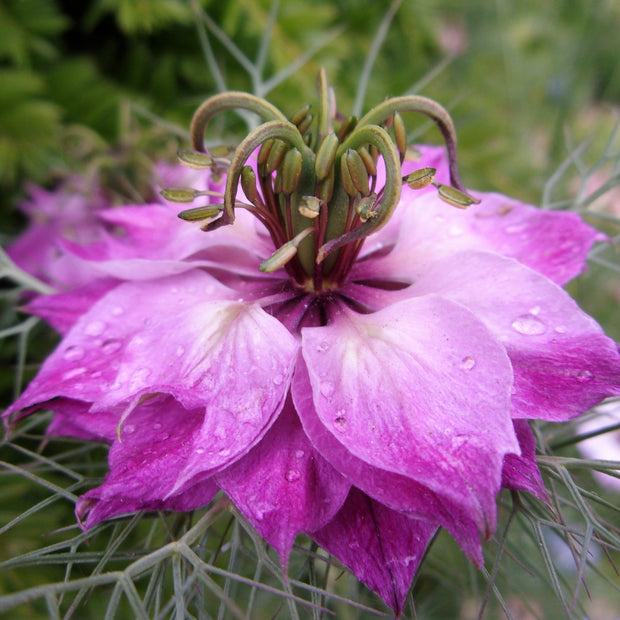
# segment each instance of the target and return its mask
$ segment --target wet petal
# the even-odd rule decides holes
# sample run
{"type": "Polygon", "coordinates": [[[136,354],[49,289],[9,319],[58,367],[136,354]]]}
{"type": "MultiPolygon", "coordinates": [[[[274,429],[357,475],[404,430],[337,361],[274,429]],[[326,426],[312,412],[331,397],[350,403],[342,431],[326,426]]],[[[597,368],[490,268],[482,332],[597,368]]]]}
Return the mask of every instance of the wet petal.
{"type": "Polygon", "coordinates": [[[546,278],[513,260],[482,252],[464,252],[451,259],[444,259],[429,269],[410,289],[413,295],[439,294],[465,306],[483,321],[505,347],[513,365],[515,378],[512,417],[517,418],[538,418],[555,421],[568,420],[584,412],[607,397],[620,394],[620,357],[615,343],[605,335],[599,325],[581,310],[565,291],[546,278]]]}
{"type": "Polygon", "coordinates": [[[506,353],[488,331],[469,311],[447,300],[429,296],[400,302],[371,315],[357,315],[345,308],[329,326],[302,330],[302,350],[310,378],[316,411],[325,428],[356,457],[377,468],[402,475],[415,481],[471,512],[481,530],[486,531],[494,527],[495,495],[499,489],[503,458],[506,453],[519,452],[510,417],[510,393],[512,373],[506,353]]]}
{"type": "MultiPolygon", "coordinates": [[[[54,398],[63,397],[93,403],[108,396],[109,406],[118,403],[108,393],[116,378],[124,352],[129,342],[140,338],[140,332],[150,330],[157,316],[164,321],[174,318],[189,301],[191,305],[214,297],[220,299],[230,295],[230,291],[206,274],[194,271],[169,279],[139,283],[125,283],[113,289],[92,306],[74,325],[53,353],[48,357],[38,374],[21,396],[5,413],[5,416],[24,408],[42,404],[54,398]]],[[[73,318],[68,315],[62,318],[68,323],[73,318]]]]}
{"type": "Polygon", "coordinates": [[[260,443],[242,458],[216,476],[217,482],[254,526],[265,540],[277,550],[282,564],[286,567],[296,535],[302,532],[316,530],[332,519],[345,501],[350,485],[311,445],[302,429],[290,399],[279,417],[260,443]]]}
{"type": "Polygon", "coordinates": [[[602,235],[582,221],[576,213],[544,211],[498,194],[473,193],[482,202],[462,211],[444,203],[432,191],[421,194],[404,186],[397,214],[400,218],[399,240],[391,253],[379,259],[357,263],[351,273],[352,280],[389,277],[397,279],[413,281],[423,274],[436,261],[463,250],[485,250],[514,258],[560,284],[564,284],[582,271],[589,251],[595,241],[605,239],[602,235]]]}
{"type": "Polygon", "coordinates": [[[387,508],[353,488],[344,506],[332,521],[321,529],[310,534],[314,540],[353,571],[358,578],[374,591],[399,615],[416,571],[437,528],[431,524],[409,518],[387,508]]]}
{"type": "Polygon", "coordinates": [[[506,455],[502,475],[502,487],[507,489],[528,491],[543,501],[549,501],[535,457],[535,442],[533,434],[526,420],[514,420],[514,428],[521,447],[521,455],[511,454],[506,455]]]}
{"type": "Polygon", "coordinates": [[[115,440],[110,450],[108,459],[110,470],[101,486],[85,494],[78,503],[77,512],[81,519],[88,513],[85,526],[90,527],[108,516],[142,510],[168,509],[173,510],[186,510],[198,508],[208,503],[218,489],[207,473],[179,489],[178,481],[192,452],[191,438],[200,431],[204,415],[204,410],[187,410],[169,397],[159,397],[145,403],[134,410],[125,423],[122,441],[115,440]]]}
{"type": "Polygon", "coordinates": [[[315,448],[340,472],[356,487],[382,504],[404,515],[446,528],[461,546],[467,555],[476,565],[481,566],[483,561],[480,533],[487,539],[493,531],[495,519],[495,505],[491,505],[492,513],[482,516],[479,511],[471,511],[470,506],[459,501],[454,501],[444,494],[432,491],[425,486],[405,476],[375,467],[356,457],[343,446],[326,428],[317,415],[312,396],[312,388],[305,364],[300,364],[296,370],[293,386],[293,396],[296,408],[302,420],[304,430],[315,448]]]}

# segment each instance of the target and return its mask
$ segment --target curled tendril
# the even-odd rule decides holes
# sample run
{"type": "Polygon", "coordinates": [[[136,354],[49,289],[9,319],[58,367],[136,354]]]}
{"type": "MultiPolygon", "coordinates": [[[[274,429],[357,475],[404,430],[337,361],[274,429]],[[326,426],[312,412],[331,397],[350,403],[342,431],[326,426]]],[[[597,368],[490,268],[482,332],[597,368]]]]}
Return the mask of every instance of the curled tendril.
{"type": "MultiPolygon", "coordinates": [[[[406,129],[400,113],[415,112],[429,117],[439,129],[445,141],[449,160],[451,187],[434,184],[443,200],[461,208],[478,201],[468,195],[459,177],[456,160],[456,135],[454,125],[447,111],[433,100],[418,96],[389,98],[358,120],[352,117],[341,121],[336,112],[335,96],[328,83],[325,71],[320,69],[317,82],[318,108],[315,118],[309,105],[303,107],[289,119],[272,104],[256,96],[236,91],[219,94],[206,100],[195,113],[190,128],[192,151],[183,158],[198,167],[211,166],[218,175],[225,166],[228,170],[222,205],[215,210],[209,205],[197,211],[196,218],[204,214],[221,213],[218,218],[208,222],[202,229],[208,231],[234,222],[237,192],[240,184],[250,204],[243,204],[265,225],[277,249],[262,268],[269,271],[283,267],[298,286],[316,293],[333,288],[343,282],[366,236],[382,228],[391,217],[400,199],[402,184],[407,182],[412,189],[429,185],[433,180],[433,174],[402,176],[401,166],[406,150],[406,129]],[[225,161],[205,153],[204,134],[210,120],[221,112],[234,109],[254,112],[264,121],[247,135],[225,161]],[[385,165],[385,185],[377,187],[377,162],[380,157],[385,165]],[[251,156],[260,147],[257,163],[253,166],[251,156]]],[[[172,188],[168,193],[179,202],[190,202],[198,193],[186,188],[172,188]]],[[[193,209],[185,217],[194,217],[193,209]]]]}

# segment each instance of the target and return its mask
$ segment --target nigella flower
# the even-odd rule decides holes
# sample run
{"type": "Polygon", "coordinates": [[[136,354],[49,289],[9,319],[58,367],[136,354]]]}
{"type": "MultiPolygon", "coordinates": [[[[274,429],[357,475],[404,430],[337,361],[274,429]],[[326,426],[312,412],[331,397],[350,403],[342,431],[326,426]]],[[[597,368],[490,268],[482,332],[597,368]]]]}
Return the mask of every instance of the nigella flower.
{"type": "Polygon", "coordinates": [[[189,510],[206,505],[221,489],[286,562],[296,536],[304,532],[345,564],[399,614],[418,565],[439,526],[449,530],[474,564],[483,564],[481,541],[490,538],[496,526],[496,495],[502,487],[547,497],[536,464],[528,419],[569,420],[620,391],[620,362],[617,347],[560,287],[583,270],[586,254],[599,235],[572,213],[544,212],[497,194],[467,194],[456,172],[454,126],[439,104],[420,97],[390,98],[358,121],[338,118],[332,95],[321,72],[316,119],[306,107],[289,120],[267,102],[241,93],[218,94],[200,107],[192,125],[193,150],[180,156],[194,167],[228,168],[221,201],[216,191],[174,187],[165,196],[186,203],[206,195],[206,204],[176,214],[170,207],[152,205],[114,209],[116,232],[90,244],[65,246],[66,252],[89,266],[96,279],[58,294],[38,297],[28,307],[61,330],[64,338],[8,414],[17,417],[45,407],[56,412],[49,432],[110,442],[109,472],[102,485],[81,497],[76,512],[86,528],[114,515],[141,510],[189,510]],[[265,122],[247,136],[228,159],[203,152],[203,132],[212,115],[235,106],[259,113],[265,122]],[[427,114],[440,128],[448,148],[421,147],[417,159],[409,160],[401,112],[427,114]]]}

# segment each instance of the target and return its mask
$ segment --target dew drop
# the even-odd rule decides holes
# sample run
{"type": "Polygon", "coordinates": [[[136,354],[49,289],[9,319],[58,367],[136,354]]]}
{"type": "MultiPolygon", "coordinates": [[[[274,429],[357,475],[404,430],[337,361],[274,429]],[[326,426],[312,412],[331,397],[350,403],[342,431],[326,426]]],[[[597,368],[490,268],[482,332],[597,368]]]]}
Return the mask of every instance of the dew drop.
{"type": "Polygon", "coordinates": [[[567,332],[567,328],[565,326],[561,325],[555,327],[555,331],[560,334],[563,334],[567,332]]]}
{"type": "Polygon", "coordinates": [[[81,375],[82,375],[86,372],[86,368],[82,367],[79,367],[68,370],[62,375],[63,380],[70,380],[81,375]]]}
{"type": "Polygon", "coordinates": [[[587,370],[583,370],[577,374],[577,380],[581,383],[585,383],[591,381],[594,377],[593,373],[591,371],[587,370]]]}
{"type": "Polygon", "coordinates": [[[150,369],[146,368],[140,368],[134,372],[131,378],[131,382],[134,384],[141,384],[149,377],[151,373],[150,369]]]}
{"type": "Polygon", "coordinates": [[[123,432],[130,434],[134,432],[136,430],[134,425],[130,424],[127,424],[122,427],[123,432]]]}
{"type": "Polygon", "coordinates": [[[504,231],[508,234],[516,234],[525,231],[527,227],[527,224],[518,224],[507,226],[504,231]]]}
{"type": "Polygon", "coordinates": [[[530,314],[531,314],[535,316],[539,315],[541,308],[541,307],[537,305],[533,307],[529,310],[530,314]]]}
{"type": "Polygon", "coordinates": [[[337,412],[337,415],[334,421],[335,428],[340,432],[346,432],[348,424],[347,420],[345,416],[345,410],[341,410],[337,412]]]}
{"type": "Polygon", "coordinates": [[[305,456],[305,452],[302,450],[297,450],[295,453],[296,458],[300,459],[304,457],[305,456]]]}
{"type": "Polygon", "coordinates": [[[199,447],[195,449],[195,453],[198,454],[202,454],[206,451],[205,450],[203,447],[199,447]]]}
{"type": "Polygon", "coordinates": [[[299,471],[294,469],[291,469],[286,472],[285,477],[286,480],[291,483],[298,481],[301,477],[301,475],[299,471]]]}
{"type": "Polygon", "coordinates": [[[218,450],[219,455],[223,457],[227,457],[231,454],[231,450],[226,448],[225,448],[218,450]]]}
{"type": "Polygon", "coordinates": [[[116,339],[111,339],[103,342],[102,347],[103,352],[108,355],[114,353],[120,349],[122,345],[120,340],[116,339]]]}
{"type": "Polygon", "coordinates": [[[93,321],[86,326],[85,331],[86,335],[93,336],[99,336],[104,332],[106,328],[106,324],[101,321],[93,321]]]}
{"type": "Polygon", "coordinates": [[[112,315],[117,316],[118,316],[124,313],[124,309],[123,308],[119,306],[114,306],[111,311],[112,315]]]}
{"type": "Polygon", "coordinates": [[[329,343],[326,341],[322,341],[317,345],[316,349],[318,353],[325,353],[329,348],[329,343]]]}
{"type": "Polygon", "coordinates": [[[157,423],[153,424],[153,430],[158,430],[162,428],[162,424],[161,423],[157,423]]]}
{"type": "Polygon", "coordinates": [[[518,316],[511,324],[514,330],[524,335],[538,335],[543,334],[546,330],[545,326],[541,321],[531,314],[518,316]]]}
{"type": "Polygon", "coordinates": [[[79,346],[70,346],[64,351],[63,358],[68,361],[77,361],[83,358],[85,352],[83,348],[79,346]]]}
{"type": "Polygon", "coordinates": [[[176,348],[176,349],[175,353],[177,357],[180,357],[184,355],[185,351],[185,350],[184,346],[180,345],[176,348]]]}
{"type": "Polygon", "coordinates": [[[456,226],[451,226],[448,231],[449,236],[453,237],[457,237],[462,236],[465,232],[463,228],[456,226]]]}
{"type": "Polygon", "coordinates": [[[475,361],[473,357],[469,356],[468,356],[464,358],[463,358],[460,365],[461,369],[465,370],[469,370],[473,369],[475,365],[475,361]]]}
{"type": "Polygon", "coordinates": [[[335,392],[335,384],[330,381],[322,381],[319,388],[321,393],[324,397],[329,399],[335,392]]]}
{"type": "Polygon", "coordinates": [[[273,376],[272,381],[274,385],[278,386],[282,384],[284,380],[283,376],[278,374],[277,374],[273,376]]]}
{"type": "Polygon", "coordinates": [[[439,223],[445,222],[446,218],[444,216],[438,215],[436,216],[435,217],[435,221],[439,223]]]}

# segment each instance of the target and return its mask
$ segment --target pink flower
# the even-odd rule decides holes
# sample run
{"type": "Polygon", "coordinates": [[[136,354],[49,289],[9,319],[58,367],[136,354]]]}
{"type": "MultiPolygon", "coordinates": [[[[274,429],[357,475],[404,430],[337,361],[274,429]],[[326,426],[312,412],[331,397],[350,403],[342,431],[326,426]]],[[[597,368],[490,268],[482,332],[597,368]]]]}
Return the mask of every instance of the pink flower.
{"type": "MultiPolygon", "coordinates": [[[[496,527],[496,495],[502,487],[546,496],[534,457],[534,439],[526,420],[567,421],[620,391],[620,358],[616,346],[560,287],[580,272],[597,233],[572,213],[544,212],[498,194],[466,195],[455,170],[453,128],[442,108],[418,97],[387,101],[333,143],[326,85],[322,84],[317,133],[311,133],[304,114],[291,125],[264,101],[234,93],[233,104],[260,112],[267,121],[242,142],[231,160],[223,206],[212,204],[182,213],[184,219],[209,219],[203,229],[178,219],[174,210],[161,204],[105,210],[97,216],[124,234],[104,235],[93,243],[64,245],[65,254],[87,266],[92,279],[57,295],[37,297],[28,309],[48,320],[65,335],[7,416],[50,407],[56,415],[48,432],[110,442],[109,471],[103,484],[81,497],[76,512],[87,528],[116,514],[155,509],[188,510],[206,505],[221,488],[286,563],[296,535],[304,532],[338,558],[399,614],[416,570],[437,528],[447,528],[475,564],[482,565],[481,539],[489,539],[496,527]],[[448,142],[450,160],[437,147],[421,147],[419,160],[398,165],[403,151],[399,110],[420,109],[437,122],[448,142]],[[381,123],[393,118],[396,148],[381,123]],[[434,172],[410,173],[419,168],[435,169],[435,187],[422,187],[434,172]],[[258,145],[266,141],[251,168],[244,166],[258,145]]],[[[193,125],[194,145],[200,151],[206,119],[232,104],[223,94],[203,105],[193,125]]],[[[189,201],[189,190],[170,190],[169,195],[189,201]]],[[[190,153],[194,165],[210,158],[190,153]]]]}

